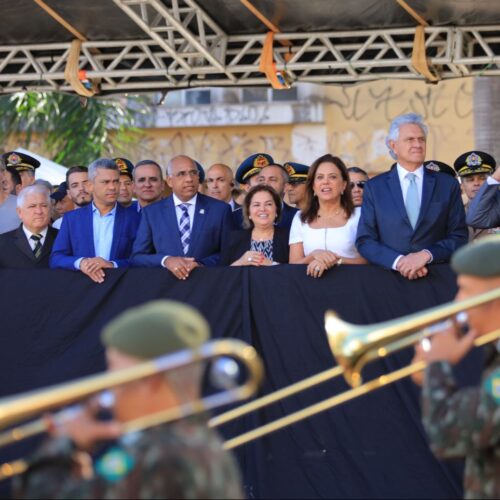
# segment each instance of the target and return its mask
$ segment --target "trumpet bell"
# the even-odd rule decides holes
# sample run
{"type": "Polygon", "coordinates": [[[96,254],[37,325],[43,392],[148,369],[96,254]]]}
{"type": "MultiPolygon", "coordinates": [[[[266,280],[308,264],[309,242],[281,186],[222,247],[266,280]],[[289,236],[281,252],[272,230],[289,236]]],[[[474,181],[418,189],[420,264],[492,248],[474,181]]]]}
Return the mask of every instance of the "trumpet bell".
{"type": "MultiPolygon", "coordinates": [[[[350,386],[357,387],[362,384],[361,369],[368,361],[376,357],[366,346],[370,346],[370,333],[373,332],[373,325],[369,326],[361,325],[354,325],[340,319],[334,311],[327,311],[325,315],[325,328],[329,345],[338,365],[342,367],[344,377],[350,386]]],[[[380,357],[387,354],[381,346],[377,352],[380,357]]]]}
{"type": "Polygon", "coordinates": [[[341,320],[333,311],[327,311],[325,315],[325,327],[330,348],[337,362],[343,369],[346,380],[353,387],[358,387],[362,382],[361,371],[365,364],[371,361],[410,346],[422,339],[435,334],[434,329],[428,327],[439,321],[452,317],[462,312],[500,298],[500,288],[457,302],[451,302],[403,317],[371,325],[354,325],[341,320]]]}

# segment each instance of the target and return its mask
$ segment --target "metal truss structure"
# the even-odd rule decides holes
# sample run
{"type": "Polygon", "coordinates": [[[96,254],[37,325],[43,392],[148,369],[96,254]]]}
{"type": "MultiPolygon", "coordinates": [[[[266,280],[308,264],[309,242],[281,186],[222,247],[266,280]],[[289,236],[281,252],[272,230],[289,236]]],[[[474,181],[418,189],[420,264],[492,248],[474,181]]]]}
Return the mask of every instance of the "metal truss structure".
{"type": "MultiPolygon", "coordinates": [[[[265,34],[233,35],[225,33],[194,0],[111,0],[144,31],[144,37],[134,40],[89,41],[83,43],[79,61],[80,68],[86,70],[89,79],[99,79],[102,93],[182,89],[191,87],[268,85],[266,78],[258,69],[265,34]]],[[[275,35],[274,53],[277,69],[287,70],[293,81],[323,83],[352,83],[371,80],[393,78],[424,79],[412,66],[411,59],[415,28],[394,28],[343,32],[283,33],[275,35]],[[283,39],[292,44],[282,44],[283,39]]],[[[500,75],[500,26],[462,26],[458,27],[429,27],[425,29],[427,54],[431,68],[443,79],[480,75],[500,75]]],[[[64,71],[70,49],[70,43],[41,43],[16,46],[0,46],[0,93],[9,93],[28,89],[43,90],[74,91],[64,78],[64,71]]]]}

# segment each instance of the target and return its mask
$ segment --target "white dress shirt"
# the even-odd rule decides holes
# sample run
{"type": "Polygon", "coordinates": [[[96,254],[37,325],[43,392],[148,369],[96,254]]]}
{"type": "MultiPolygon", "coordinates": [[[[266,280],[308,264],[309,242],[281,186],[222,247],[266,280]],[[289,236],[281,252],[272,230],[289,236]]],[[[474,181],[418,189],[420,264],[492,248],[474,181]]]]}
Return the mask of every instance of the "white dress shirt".
{"type": "Polygon", "coordinates": [[[62,216],[57,219],[57,220],[53,222],[52,227],[59,230],[61,229],[62,222],[63,220],[63,216],[62,216]]]}
{"type": "Polygon", "coordinates": [[[172,194],[175,208],[178,227],[180,227],[180,223],[181,217],[183,213],[183,209],[179,206],[185,204],[189,204],[188,209],[188,213],[190,221],[190,231],[192,228],[194,217],[197,198],[197,194],[189,200],[185,202],[181,201],[175,194],[172,194]]]}
{"type": "MultiPolygon", "coordinates": [[[[185,204],[189,204],[188,208],[188,212],[190,223],[190,231],[192,231],[193,224],[195,213],[196,204],[197,198],[197,194],[189,200],[185,202],[181,201],[175,194],[172,195],[175,208],[176,217],[178,226],[179,229],[181,217],[183,213],[183,209],[179,206],[185,204]]],[[[162,267],[166,267],[166,260],[171,256],[164,256],[161,262],[162,267]]]]}
{"type": "MultiPolygon", "coordinates": [[[[424,169],[423,165],[422,165],[412,172],[410,172],[398,164],[396,166],[398,175],[403,196],[403,201],[406,202],[406,197],[410,183],[410,181],[406,174],[411,173],[415,174],[415,180],[417,188],[420,206],[421,206],[422,199],[423,185],[424,169]]],[[[393,270],[397,270],[397,265],[399,261],[404,255],[399,255],[395,260],[392,266],[393,270]]],[[[430,251],[426,250],[429,254],[430,258],[429,264],[434,259],[430,251]]]]}
{"type": "Polygon", "coordinates": [[[500,182],[493,178],[494,177],[488,176],[487,179],[487,184],[490,185],[499,185],[500,183],[500,182]]]}
{"type": "Polygon", "coordinates": [[[28,240],[28,242],[32,250],[34,250],[36,245],[36,241],[31,239],[31,235],[38,234],[42,236],[40,242],[43,247],[45,241],[48,230],[48,228],[46,228],[42,231],[39,233],[33,233],[26,228],[23,223],[22,227],[25,234],[28,240]]]}

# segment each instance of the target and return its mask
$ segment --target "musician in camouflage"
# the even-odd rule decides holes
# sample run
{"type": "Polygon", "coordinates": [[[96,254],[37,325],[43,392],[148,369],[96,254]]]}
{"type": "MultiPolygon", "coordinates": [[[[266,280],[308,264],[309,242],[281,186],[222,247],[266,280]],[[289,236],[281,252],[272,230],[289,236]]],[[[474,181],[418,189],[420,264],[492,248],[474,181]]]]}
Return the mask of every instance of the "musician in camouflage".
{"type": "MultiPolygon", "coordinates": [[[[422,398],[423,421],[433,452],[441,458],[465,457],[464,493],[466,498],[500,498],[500,341],[485,345],[485,364],[479,386],[458,389],[452,371],[452,365],[458,363],[471,349],[476,338],[500,328],[500,298],[467,311],[470,331],[464,336],[459,336],[453,327],[434,336],[430,347],[426,351],[421,345],[417,349],[415,361],[424,360],[428,362],[423,381],[422,398]]],[[[456,300],[462,300],[500,287],[500,235],[494,235],[470,244],[456,252],[452,259],[452,266],[458,274],[459,291],[456,300]]],[[[418,383],[422,381],[417,377],[413,378],[418,383]]]]}
{"type": "MultiPolygon", "coordinates": [[[[16,498],[76,498],[81,499],[104,498],[242,498],[241,484],[236,464],[232,457],[224,450],[217,434],[207,426],[207,416],[193,416],[173,423],[160,425],[138,432],[122,435],[122,427],[132,420],[193,401],[198,397],[202,370],[199,363],[126,384],[115,389],[115,421],[96,421],[94,408],[90,405],[73,419],[54,427],[51,437],[31,459],[29,468],[18,481],[16,498]],[[100,453],[96,455],[96,443],[116,439],[100,453]]],[[[103,336],[110,370],[126,368],[142,361],[180,350],[196,348],[209,339],[209,325],[193,308],[182,304],[164,301],[157,301],[129,310],[114,320],[104,329],[103,336]]]]}

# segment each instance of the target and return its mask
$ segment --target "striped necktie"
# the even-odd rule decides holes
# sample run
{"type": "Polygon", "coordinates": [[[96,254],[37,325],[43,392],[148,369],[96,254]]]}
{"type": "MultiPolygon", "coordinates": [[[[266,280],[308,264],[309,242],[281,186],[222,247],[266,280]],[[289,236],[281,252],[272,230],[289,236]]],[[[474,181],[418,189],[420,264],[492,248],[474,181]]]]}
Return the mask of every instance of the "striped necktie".
{"type": "Polygon", "coordinates": [[[409,181],[409,186],[406,195],[405,205],[407,213],[409,220],[414,230],[418,219],[420,208],[420,203],[416,181],[416,175],[413,173],[407,173],[406,177],[409,181]]]}
{"type": "Polygon", "coordinates": [[[189,216],[188,209],[190,205],[189,203],[184,203],[179,205],[182,211],[179,223],[179,229],[181,241],[183,249],[184,255],[187,255],[189,249],[190,239],[190,220],[189,216]]]}
{"type": "Polygon", "coordinates": [[[42,250],[42,245],[41,243],[42,235],[38,234],[32,234],[30,238],[32,240],[35,242],[35,247],[33,248],[33,252],[36,259],[37,259],[41,256],[42,250]]]}

